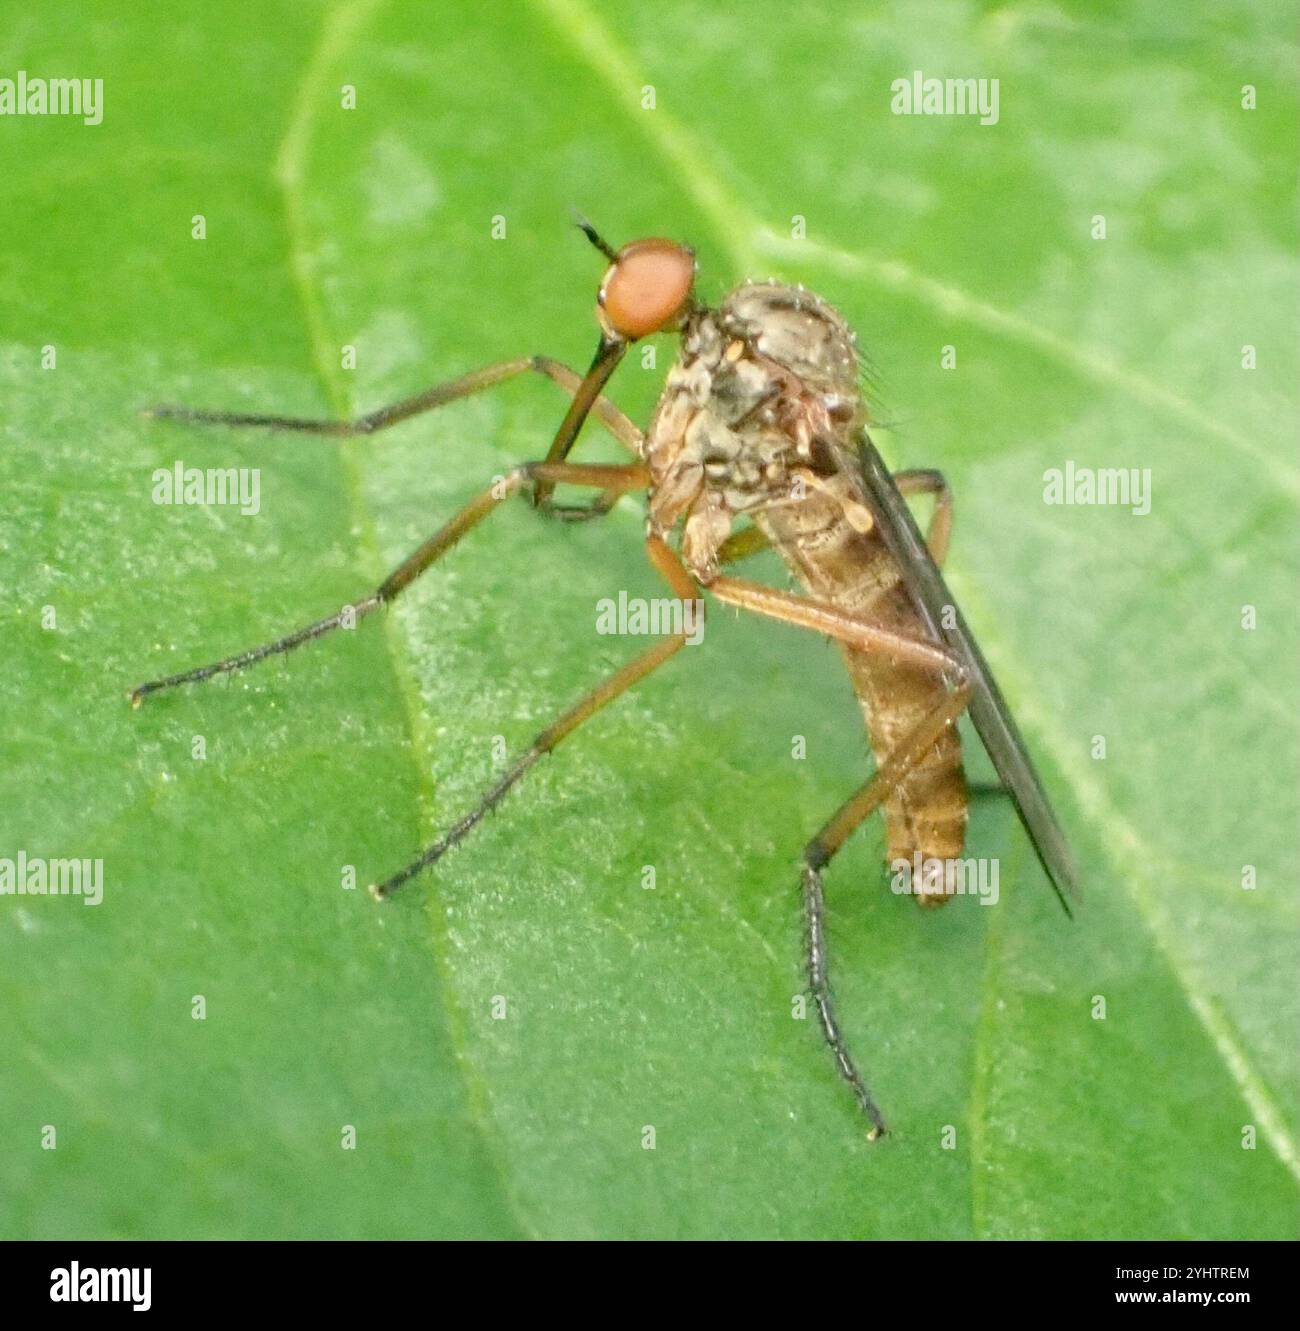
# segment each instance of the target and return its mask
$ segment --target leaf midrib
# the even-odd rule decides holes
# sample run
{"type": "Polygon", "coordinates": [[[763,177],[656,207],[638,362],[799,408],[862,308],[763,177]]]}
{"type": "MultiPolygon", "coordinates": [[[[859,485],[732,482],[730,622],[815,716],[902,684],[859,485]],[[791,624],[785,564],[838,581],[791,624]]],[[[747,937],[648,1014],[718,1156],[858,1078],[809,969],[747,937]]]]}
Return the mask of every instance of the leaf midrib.
{"type": "MultiPolygon", "coordinates": [[[[309,256],[308,231],[302,200],[318,110],[323,103],[326,79],[350,45],[383,6],[386,0],[360,0],[355,4],[344,4],[326,13],[319,38],[292,103],[289,123],[274,158],[274,176],[283,201],[289,260],[319,378],[337,416],[350,417],[356,408],[336,368],[326,319],[309,256]]],[[[457,1001],[447,960],[451,937],[433,896],[428,897],[426,913],[448,1037],[464,1087],[469,1120],[478,1134],[508,1212],[523,1236],[541,1238],[528,1217],[506,1168],[502,1143],[491,1112],[486,1085],[470,1057],[463,1014],[457,1001]]],[[[417,691],[409,666],[409,648],[396,617],[384,614],[382,620],[386,646],[401,699],[413,756],[429,749],[417,691]]],[[[348,441],[337,444],[340,467],[348,486],[347,504],[358,532],[360,562],[376,571],[382,564],[374,517],[364,497],[361,472],[348,441]]],[[[433,802],[432,778],[415,758],[417,800],[427,821],[433,802]]]]}

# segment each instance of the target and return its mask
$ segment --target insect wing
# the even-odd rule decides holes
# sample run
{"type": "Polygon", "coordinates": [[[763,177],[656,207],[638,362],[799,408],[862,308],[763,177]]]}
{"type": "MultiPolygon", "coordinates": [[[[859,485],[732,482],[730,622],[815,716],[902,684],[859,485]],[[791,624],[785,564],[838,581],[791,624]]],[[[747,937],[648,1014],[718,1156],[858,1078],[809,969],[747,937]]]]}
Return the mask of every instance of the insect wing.
{"type": "Polygon", "coordinates": [[[990,669],[930,553],[922,533],[877,449],[863,430],[860,441],[860,455],[870,503],[884,541],[900,567],[906,585],[931,634],[946,644],[964,665],[973,688],[968,712],[1001,780],[1015,802],[1021,820],[1067,914],[1079,899],[1077,875],[1071,851],[1024,743],[990,669]]]}

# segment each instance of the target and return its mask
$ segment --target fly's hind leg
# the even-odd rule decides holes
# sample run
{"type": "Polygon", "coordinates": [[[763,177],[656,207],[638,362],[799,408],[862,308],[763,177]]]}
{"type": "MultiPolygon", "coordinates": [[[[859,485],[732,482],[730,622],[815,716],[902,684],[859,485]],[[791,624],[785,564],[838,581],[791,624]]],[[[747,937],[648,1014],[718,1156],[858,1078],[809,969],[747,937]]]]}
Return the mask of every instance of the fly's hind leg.
{"type": "Polygon", "coordinates": [[[963,682],[901,742],[875,775],[843,805],[804,848],[802,871],[809,983],[825,1036],[839,1069],[872,1123],[872,1140],[886,1131],[885,1123],[846,1046],[834,1011],[828,979],[822,871],[853,830],[889,797],[927,751],[963,711],[970,697],[970,686],[963,682]]]}
{"type": "MultiPolygon", "coordinates": [[[[936,469],[903,470],[894,474],[894,480],[903,495],[918,494],[934,494],[935,506],[926,535],[927,546],[937,566],[943,567],[948,549],[953,520],[953,494],[942,472],[936,469]]],[[[973,781],[968,779],[968,791],[972,798],[984,795],[1006,795],[1008,790],[998,781],[973,781]]]]}
{"type": "Polygon", "coordinates": [[[942,567],[945,561],[951,534],[953,518],[953,494],[942,472],[935,469],[919,469],[896,472],[893,478],[900,492],[905,496],[912,494],[934,494],[935,506],[926,535],[927,544],[936,565],[942,567]]]}
{"type": "Polygon", "coordinates": [[[834,606],[739,579],[720,577],[709,584],[709,590],[722,601],[777,619],[822,632],[862,651],[877,653],[927,669],[949,683],[942,701],[907,734],[871,779],[843,804],[804,849],[802,877],[808,982],[823,1031],[837,1067],[872,1126],[868,1135],[873,1141],[886,1131],[885,1121],[848,1048],[835,1013],[829,982],[822,871],[855,828],[886,800],[962,712],[970,699],[971,687],[957,658],[943,645],[882,628],[861,617],[834,606]]]}

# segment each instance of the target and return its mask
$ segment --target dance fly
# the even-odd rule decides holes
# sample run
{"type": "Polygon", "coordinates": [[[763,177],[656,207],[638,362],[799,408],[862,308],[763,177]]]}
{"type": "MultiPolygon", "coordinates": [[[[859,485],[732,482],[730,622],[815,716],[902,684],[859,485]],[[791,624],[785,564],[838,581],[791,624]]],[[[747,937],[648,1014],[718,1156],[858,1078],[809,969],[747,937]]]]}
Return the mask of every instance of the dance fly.
{"type": "MultiPolygon", "coordinates": [[[[585,375],[540,354],[491,365],[349,422],[156,406],[150,416],[341,437],[369,435],[527,372],[557,382],[571,400],[543,459],[520,464],[477,495],[365,597],[278,640],[198,668],[140,684],[129,695],[134,706],[156,691],[238,670],[355,622],[390,602],[510,496],[523,492],[542,515],[567,522],[599,519],[624,495],[642,492],[647,506],[645,554],[678,599],[695,603],[702,591],[724,603],[811,630],[836,640],[861,703],[877,770],[806,843],[801,859],[808,983],[828,1046],[877,1138],[887,1128],[843,1036],[830,998],[822,872],[856,827],[876,809],[883,811],[889,863],[926,867],[909,886],[922,906],[940,905],[953,894],[952,868],[965,846],[968,808],[957,719],[968,712],[1066,913],[1079,891],[1068,845],[1004,699],[940,572],[952,527],[952,495],[941,473],[931,470],[888,471],[867,430],[854,334],[831,304],[799,286],[747,281],[710,309],[695,296],[696,262],[690,247],[660,237],[612,248],[584,219],[578,225],[609,262],[597,296],[598,346],[585,375]],[[679,355],[647,429],[642,431],[603,394],[607,382],[632,343],[659,332],[679,335],[679,355]],[[595,416],[632,454],[626,465],[572,463],[568,457],[588,416],[595,416]],[[778,552],[803,589],[802,596],[724,571],[766,547],[778,552]],[[933,515],[924,536],[904,497],[932,495],[933,515]],[[553,496],[559,484],[593,492],[587,503],[561,504],[553,496]]],[[[540,733],[476,805],[409,864],[370,889],[383,900],[462,841],[534,764],[598,711],[679,653],[688,634],[675,631],[623,665],[540,733]]]]}

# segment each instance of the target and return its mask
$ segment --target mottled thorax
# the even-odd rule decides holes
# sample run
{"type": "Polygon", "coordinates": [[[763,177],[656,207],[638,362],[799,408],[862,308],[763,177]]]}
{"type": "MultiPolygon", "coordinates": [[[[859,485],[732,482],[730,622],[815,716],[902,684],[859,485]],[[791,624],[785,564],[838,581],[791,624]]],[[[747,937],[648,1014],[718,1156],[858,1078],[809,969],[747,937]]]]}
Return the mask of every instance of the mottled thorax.
{"type": "Polygon", "coordinates": [[[651,524],[664,534],[685,514],[682,554],[692,572],[705,583],[718,574],[717,551],[735,516],[794,501],[821,475],[837,471],[839,450],[851,450],[851,436],[862,416],[853,336],[842,318],[826,303],[799,288],[770,283],[745,285],[730,294],[719,309],[696,311],[684,326],[680,357],[671,372],[646,439],[646,459],[652,473],[651,524]]]}

